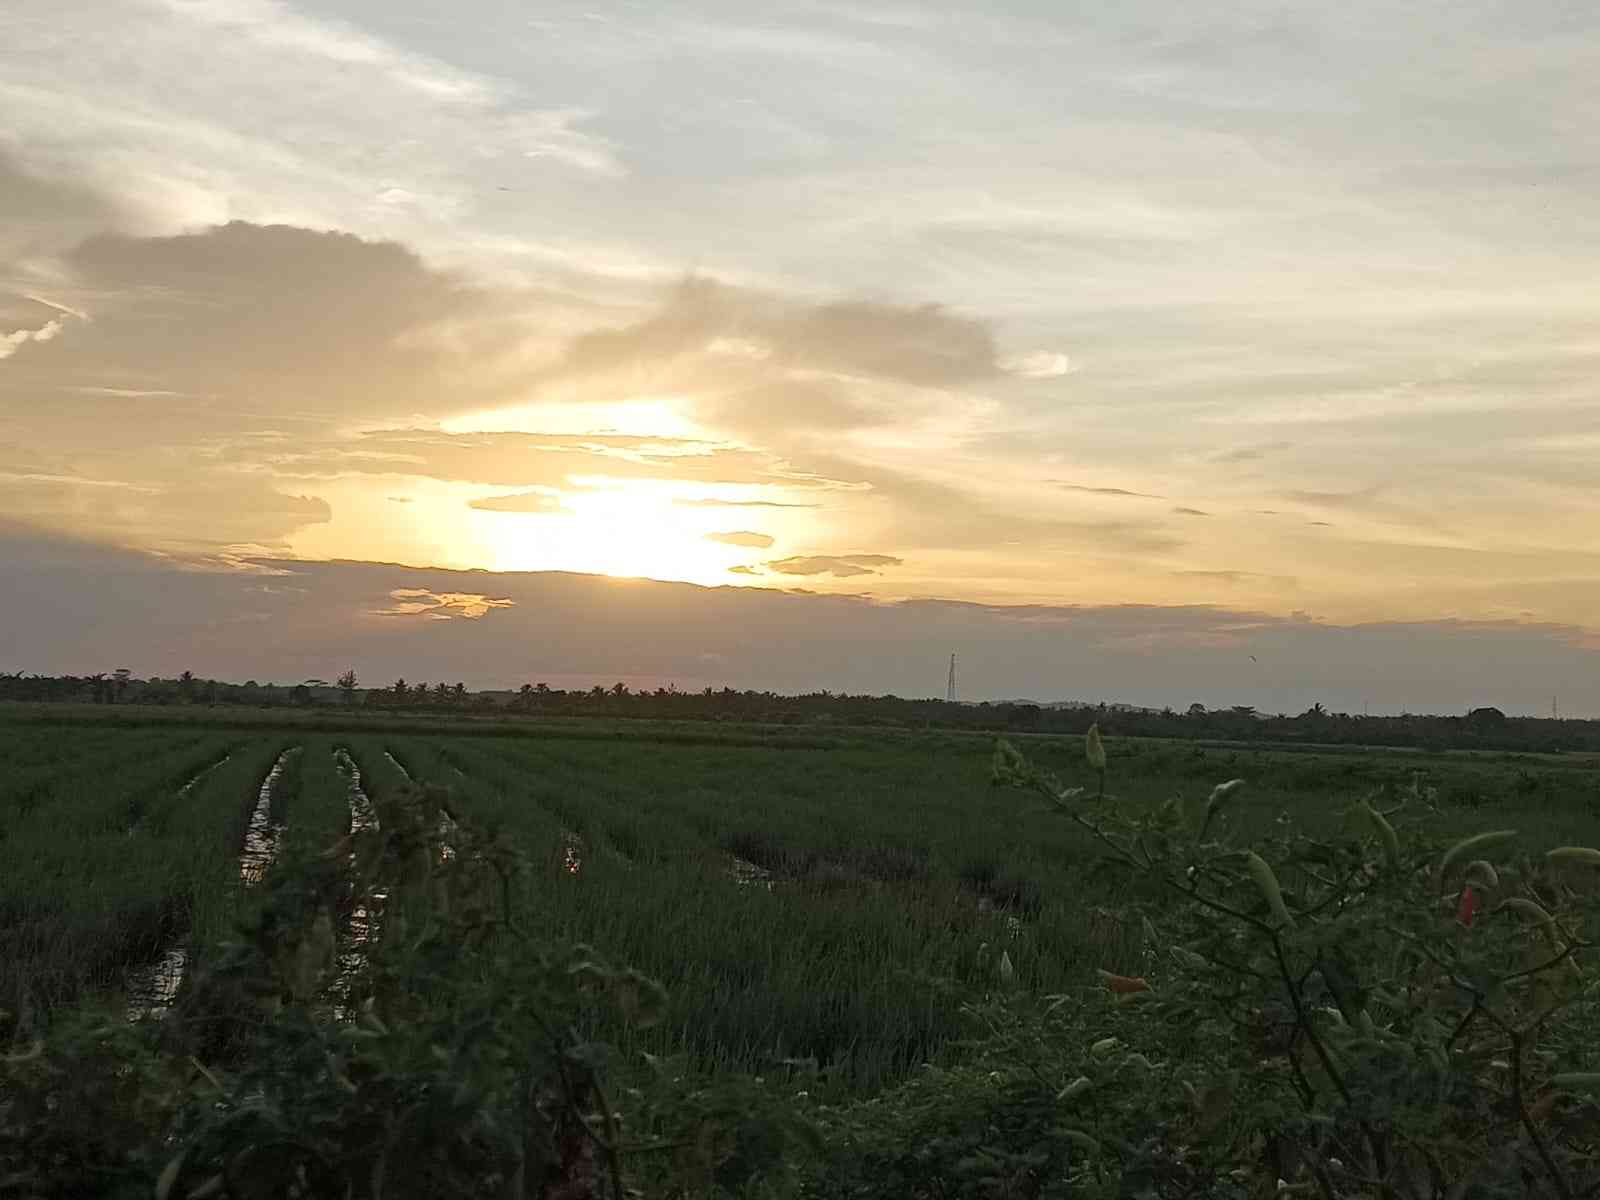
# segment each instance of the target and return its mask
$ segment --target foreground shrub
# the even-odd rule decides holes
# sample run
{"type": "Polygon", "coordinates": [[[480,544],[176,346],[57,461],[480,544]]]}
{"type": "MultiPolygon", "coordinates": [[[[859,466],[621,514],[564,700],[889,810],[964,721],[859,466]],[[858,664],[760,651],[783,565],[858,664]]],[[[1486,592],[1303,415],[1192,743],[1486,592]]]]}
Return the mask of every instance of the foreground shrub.
{"type": "Polygon", "coordinates": [[[0,1192],[26,1196],[418,1198],[463,1195],[572,1200],[630,1195],[629,1179],[648,1179],[651,1196],[728,1194],[766,1177],[771,1192],[801,1155],[809,1131],[783,1105],[743,1080],[707,1084],[677,1063],[620,1064],[611,1047],[580,1035],[597,1008],[608,1008],[636,1026],[649,1026],[662,1010],[662,990],[638,973],[613,967],[587,948],[545,945],[511,906],[513,877],[530,866],[517,849],[458,826],[441,832],[441,795],[409,786],[378,806],[378,827],[352,835],[325,853],[272,871],[259,905],[162,1022],[132,1025],[113,1012],[80,1011],[0,1061],[0,1192]],[[359,929],[352,915],[370,922],[366,944],[338,931],[359,929]]]}
{"type": "Polygon", "coordinates": [[[1342,836],[1323,840],[1288,833],[1252,849],[1228,837],[1227,806],[1243,782],[1230,780],[1206,795],[1173,799],[1152,814],[1122,811],[1113,797],[1066,788],[1002,741],[993,764],[997,782],[1031,790],[1100,845],[1105,868],[1134,874],[1163,897],[1142,912],[1150,969],[1137,977],[1100,972],[1100,997],[1059,996],[1040,1005],[995,998],[973,1010],[991,1029],[990,1054],[1055,1086],[1062,1122],[1088,1151],[1073,1179],[1082,1195],[1274,1194],[1285,1191],[1333,1197],[1579,1196],[1600,1193],[1600,1085],[1592,946],[1580,933],[1585,912],[1592,911],[1600,851],[1570,846],[1531,856],[1510,830],[1490,831],[1442,848],[1407,829],[1404,812],[1363,800],[1350,807],[1342,836]]]}

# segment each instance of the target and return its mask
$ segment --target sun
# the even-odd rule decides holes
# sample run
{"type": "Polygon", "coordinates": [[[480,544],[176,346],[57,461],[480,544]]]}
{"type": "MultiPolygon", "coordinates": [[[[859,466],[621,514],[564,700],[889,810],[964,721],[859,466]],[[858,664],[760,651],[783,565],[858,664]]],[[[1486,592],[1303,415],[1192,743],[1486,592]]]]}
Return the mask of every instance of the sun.
{"type": "Polygon", "coordinates": [[[716,529],[716,518],[705,510],[676,504],[675,489],[634,481],[563,492],[560,510],[535,515],[474,512],[477,540],[489,549],[490,569],[500,571],[558,570],[716,585],[734,582],[728,568],[751,561],[752,551],[707,540],[716,529]]]}

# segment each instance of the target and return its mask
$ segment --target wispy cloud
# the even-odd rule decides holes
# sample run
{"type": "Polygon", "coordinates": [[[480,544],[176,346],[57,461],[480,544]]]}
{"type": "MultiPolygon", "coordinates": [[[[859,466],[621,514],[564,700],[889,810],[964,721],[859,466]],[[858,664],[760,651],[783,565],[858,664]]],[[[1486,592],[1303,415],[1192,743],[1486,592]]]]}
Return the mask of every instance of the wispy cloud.
{"type": "Polygon", "coordinates": [[[1050,481],[1063,490],[1096,495],[1115,497],[1152,499],[1162,499],[1159,495],[1115,487],[1103,486],[1090,486],[1074,484],[1060,481],[1050,481]]]}
{"type": "Polygon", "coordinates": [[[770,548],[775,542],[774,538],[765,534],[749,531],[734,531],[732,532],[716,532],[704,534],[705,540],[731,546],[764,549],[770,548]]]}
{"type": "Polygon", "coordinates": [[[1000,367],[1010,374],[1026,379],[1044,379],[1064,376],[1072,370],[1072,365],[1067,355],[1053,351],[1036,351],[1004,358],[1000,362],[1000,367]]]}
{"type": "Polygon", "coordinates": [[[562,512],[563,506],[560,496],[541,492],[525,492],[516,494],[482,497],[469,501],[468,506],[474,510],[503,513],[548,514],[562,512]]]}
{"type": "Polygon", "coordinates": [[[893,556],[878,554],[856,554],[839,556],[798,556],[764,563],[767,568],[781,574],[801,576],[831,575],[838,577],[851,577],[876,574],[882,568],[903,565],[903,560],[893,556]]]}
{"type": "Polygon", "coordinates": [[[1292,448],[1292,443],[1285,441],[1274,441],[1240,447],[1213,455],[1210,461],[1221,464],[1239,463],[1258,460],[1292,448]]]}
{"type": "Polygon", "coordinates": [[[440,619],[462,618],[476,620],[497,609],[509,609],[516,605],[511,598],[493,598],[480,593],[446,591],[437,592],[424,588],[404,587],[392,589],[388,594],[394,603],[386,608],[371,610],[372,615],[440,619]]]}
{"type": "Polygon", "coordinates": [[[11,357],[24,345],[30,342],[41,343],[50,341],[62,331],[63,325],[59,319],[52,319],[36,329],[20,329],[7,333],[0,333],[0,360],[11,357]]]}
{"type": "Polygon", "coordinates": [[[679,498],[674,500],[676,506],[695,508],[759,508],[782,509],[807,509],[820,507],[816,503],[784,502],[765,500],[728,500],[713,498],[679,498]]]}

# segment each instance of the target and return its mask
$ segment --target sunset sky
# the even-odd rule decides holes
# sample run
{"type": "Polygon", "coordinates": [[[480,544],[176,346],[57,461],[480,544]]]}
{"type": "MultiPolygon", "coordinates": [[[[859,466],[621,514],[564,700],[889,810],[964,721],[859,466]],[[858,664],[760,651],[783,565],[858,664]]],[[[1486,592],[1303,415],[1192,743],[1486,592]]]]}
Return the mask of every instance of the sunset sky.
{"type": "Polygon", "coordinates": [[[356,666],[368,682],[424,673],[495,687],[539,678],[942,694],[948,653],[962,654],[964,695],[1452,712],[1485,702],[1520,711],[1600,715],[1600,10],[1551,0],[1364,3],[669,4],[226,0],[6,0],[0,17],[0,668],[296,678],[356,666]]]}

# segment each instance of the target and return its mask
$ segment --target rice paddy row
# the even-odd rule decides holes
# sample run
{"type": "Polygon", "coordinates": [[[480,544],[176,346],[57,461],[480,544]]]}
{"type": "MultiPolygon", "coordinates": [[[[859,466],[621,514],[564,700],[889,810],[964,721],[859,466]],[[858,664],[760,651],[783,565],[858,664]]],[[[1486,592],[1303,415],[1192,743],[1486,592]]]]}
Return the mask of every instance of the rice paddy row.
{"type": "MultiPolygon", "coordinates": [[[[0,731],[0,1009],[24,993],[47,1003],[115,988],[129,964],[153,961],[179,937],[198,947],[220,934],[244,902],[238,861],[265,778],[282,761],[268,794],[268,827],[283,827],[283,842],[321,850],[350,828],[348,782],[335,761],[342,749],[376,800],[414,779],[448,788],[454,816],[513,838],[530,855],[521,898],[540,937],[588,943],[666,983],[672,999],[668,1020],[645,1034],[606,1029],[626,1050],[687,1051],[706,1068],[761,1073],[785,1058],[816,1058],[839,1093],[867,1093],[958,1051],[963,1002],[994,986],[997,950],[1005,949],[1020,986],[1051,994],[1085,984],[1097,968],[1133,973],[1145,954],[1140,928],[1117,915],[1138,882],[1102,875],[1084,835],[1033,808],[1024,794],[989,787],[989,743],[965,737],[894,738],[822,749],[631,739],[377,733],[309,735],[302,730],[33,726],[0,731]]],[[[1600,804],[1600,772],[1481,758],[1217,751],[1170,743],[1111,742],[1110,804],[1145,806],[1240,775],[1250,782],[1228,819],[1245,831],[1268,832],[1286,810],[1312,828],[1337,822],[1344,804],[1377,786],[1410,791],[1416,816],[1441,836],[1493,822],[1522,828],[1537,843],[1593,843],[1600,804]]],[[[1030,753],[1069,782],[1094,786],[1076,738],[1031,745],[1030,753]]]]}

